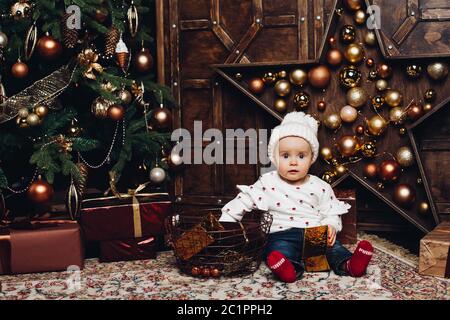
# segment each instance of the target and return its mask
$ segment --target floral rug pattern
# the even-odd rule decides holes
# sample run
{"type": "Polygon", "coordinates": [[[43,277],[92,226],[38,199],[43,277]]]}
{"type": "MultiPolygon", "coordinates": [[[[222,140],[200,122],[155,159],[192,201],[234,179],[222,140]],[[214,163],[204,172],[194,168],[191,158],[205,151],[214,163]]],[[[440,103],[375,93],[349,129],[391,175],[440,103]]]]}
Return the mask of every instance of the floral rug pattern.
{"type": "Polygon", "coordinates": [[[253,275],[240,277],[212,279],[194,278],[178,272],[172,252],[160,252],[156,260],[107,263],[99,263],[97,259],[87,259],[83,271],[59,272],[6,276],[0,276],[0,299],[151,299],[218,299],[222,300],[229,299],[249,300],[256,299],[287,299],[291,300],[309,299],[336,299],[343,300],[366,299],[450,299],[450,280],[418,275],[415,263],[394,255],[375,243],[375,253],[365,277],[356,279],[349,277],[338,277],[333,272],[305,273],[303,278],[294,283],[287,284],[276,281],[272,276],[270,271],[263,263],[253,275]]]}

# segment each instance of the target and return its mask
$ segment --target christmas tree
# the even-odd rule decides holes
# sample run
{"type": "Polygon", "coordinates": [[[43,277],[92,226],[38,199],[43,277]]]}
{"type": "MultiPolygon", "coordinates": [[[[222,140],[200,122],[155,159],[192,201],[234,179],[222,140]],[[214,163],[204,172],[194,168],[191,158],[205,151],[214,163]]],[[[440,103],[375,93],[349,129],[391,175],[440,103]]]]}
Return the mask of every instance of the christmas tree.
{"type": "Polygon", "coordinates": [[[53,192],[52,185],[61,177],[67,187],[70,183],[80,194],[85,184],[87,168],[108,170],[104,177],[113,190],[132,160],[147,168],[157,168],[161,170],[154,175],[156,184],[167,178],[163,171],[168,165],[162,161],[161,152],[170,146],[170,110],[164,106],[173,104],[169,89],[155,83],[152,53],[155,45],[152,35],[153,1],[83,0],[63,0],[17,1],[1,0],[0,5],[1,18],[0,27],[0,56],[1,62],[0,103],[0,194],[27,193],[36,202],[47,202],[53,192]],[[41,195],[35,188],[43,186],[48,191],[41,195]]]}

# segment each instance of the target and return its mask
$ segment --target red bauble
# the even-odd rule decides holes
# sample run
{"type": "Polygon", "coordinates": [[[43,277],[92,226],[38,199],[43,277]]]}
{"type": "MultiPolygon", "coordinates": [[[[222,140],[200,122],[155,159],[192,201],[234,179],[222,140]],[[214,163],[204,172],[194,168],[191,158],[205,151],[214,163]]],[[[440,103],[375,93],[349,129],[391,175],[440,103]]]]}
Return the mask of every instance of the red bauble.
{"type": "Polygon", "coordinates": [[[144,48],[142,48],[140,52],[134,57],[134,65],[136,69],[139,73],[144,73],[148,72],[152,69],[154,60],[149,50],[144,48]]]}
{"type": "Polygon", "coordinates": [[[317,109],[322,112],[325,111],[327,105],[325,101],[322,100],[318,102],[317,105],[317,109]]]}
{"type": "Polygon", "coordinates": [[[172,123],[172,116],[170,110],[164,107],[160,107],[155,110],[152,115],[152,124],[158,129],[165,130],[170,128],[172,123]]]}
{"type": "Polygon", "coordinates": [[[319,65],[319,66],[314,67],[309,71],[308,76],[309,81],[311,85],[312,86],[316,88],[322,88],[320,89],[327,87],[329,83],[331,78],[331,74],[329,68],[323,65],[319,65]]]}
{"type": "Polygon", "coordinates": [[[27,77],[29,73],[29,69],[27,65],[19,60],[12,66],[11,71],[12,75],[16,78],[21,79],[27,77]]]}
{"type": "Polygon", "coordinates": [[[378,168],[376,164],[372,163],[369,163],[365,165],[364,164],[363,171],[364,176],[370,179],[374,179],[377,177],[378,173],[378,168]]]}
{"type": "Polygon", "coordinates": [[[37,50],[41,57],[47,60],[53,60],[58,58],[62,53],[62,46],[60,42],[55,39],[51,36],[47,34],[47,35],[44,36],[40,38],[37,44],[37,50]]]}
{"type": "Polygon", "coordinates": [[[385,79],[389,78],[392,74],[392,69],[389,65],[382,63],[376,66],[378,67],[376,68],[378,76],[384,79],[385,79]]]}
{"type": "Polygon", "coordinates": [[[378,170],[378,173],[382,181],[387,182],[391,182],[396,181],[399,177],[401,173],[401,167],[396,160],[386,160],[381,163],[378,170]]]}
{"type": "Polygon", "coordinates": [[[47,182],[40,179],[38,179],[38,180],[32,183],[28,191],[28,198],[35,203],[40,204],[45,204],[49,202],[52,198],[54,193],[53,187],[48,183],[47,182]]]}
{"type": "Polygon", "coordinates": [[[407,111],[408,118],[413,121],[415,121],[419,119],[424,113],[423,107],[421,105],[415,104],[409,107],[407,111]]]}
{"type": "Polygon", "coordinates": [[[249,90],[254,94],[260,94],[264,92],[264,83],[262,79],[258,78],[254,78],[252,79],[251,79],[248,86],[249,86],[249,90]]]}
{"type": "Polygon", "coordinates": [[[416,197],[416,193],[414,189],[408,184],[400,184],[395,187],[395,188],[393,197],[395,202],[402,207],[407,208],[411,206],[415,201],[416,197]]]}
{"type": "Polygon", "coordinates": [[[113,105],[109,107],[107,112],[108,116],[111,120],[118,121],[123,119],[125,112],[124,108],[120,105],[113,105]]]}
{"type": "Polygon", "coordinates": [[[355,127],[355,133],[359,135],[360,135],[364,134],[365,128],[364,130],[364,126],[360,125],[359,125],[355,127]]]}

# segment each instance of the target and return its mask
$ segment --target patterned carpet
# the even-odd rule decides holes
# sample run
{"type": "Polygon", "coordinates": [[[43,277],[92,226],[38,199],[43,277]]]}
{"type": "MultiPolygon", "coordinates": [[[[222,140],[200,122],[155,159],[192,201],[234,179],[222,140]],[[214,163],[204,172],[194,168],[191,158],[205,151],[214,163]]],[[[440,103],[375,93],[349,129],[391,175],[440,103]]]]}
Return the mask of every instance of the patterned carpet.
{"type": "Polygon", "coordinates": [[[400,248],[374,237],[370,238],[375,247],[375,254],[366,276],[358,279],[337,276],[332,273],[306,273],[303,279],[291,284],[286,284],[275,281],[266,266],[262,265],[255,274],[240,278],[206,279],[195,279],[181,274],[174,265],[174,258],[171,252],[163,252],[154,260],[100,264],[96,259],[87,260],[85,269],[81,273],[73,272],[50,273],[9,276],[0,276],[0,300],[5,299],[241,299],[338,299],[342,300],[363,299],[450,299],[450,281],[438,278],[421,276],[417,272],[417,258],[407,254],[400,248]]]}

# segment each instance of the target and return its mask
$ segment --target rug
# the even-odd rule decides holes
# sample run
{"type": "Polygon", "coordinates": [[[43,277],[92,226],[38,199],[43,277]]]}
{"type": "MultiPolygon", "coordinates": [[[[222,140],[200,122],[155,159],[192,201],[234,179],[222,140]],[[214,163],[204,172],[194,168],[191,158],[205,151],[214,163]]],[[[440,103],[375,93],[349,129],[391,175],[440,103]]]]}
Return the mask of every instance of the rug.
{"type": "MultiPolygon", "coordinates": [[[[86,260],[85,268],[81,271],[75,270],[60,272],[6,276],[0,276],[0,299],[118,299],[177,299],[181,300],[214,299],[264,300],[269,299],[309,300],[326,299],[347,300],[364,299],[373,300],[450,299],[450,280],[418,275],[417,270],[417,257],[410,254],[405,250],[374,236],[360,235],[360,238],[371,240],[375,249],[374,255],[365,277],[360,278],[342,277],[336,275],[332,272],[306,273],[302,279],[294,283],[287,284],[276,281],[267,267],[263,263],[255,274],[242,277],[211,279],[193,278],[179,272],[175,265],[175,260],[172,252],[160,252],[156,260],[106,263],[99,263],[97,259],[86,260]]],[[[348,246],[351,251],[355,246],[348,246]]]]}

